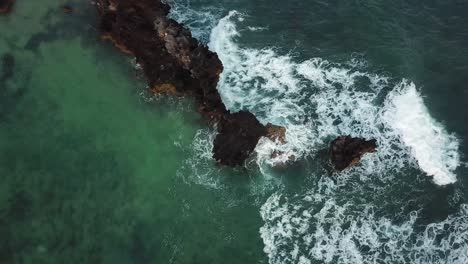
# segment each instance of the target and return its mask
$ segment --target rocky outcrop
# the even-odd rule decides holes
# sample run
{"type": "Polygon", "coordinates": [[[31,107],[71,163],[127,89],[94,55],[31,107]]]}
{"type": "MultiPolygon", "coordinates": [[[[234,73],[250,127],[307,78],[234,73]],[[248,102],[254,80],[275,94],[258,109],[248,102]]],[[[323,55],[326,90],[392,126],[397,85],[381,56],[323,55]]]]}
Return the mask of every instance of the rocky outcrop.
{"type": "Polygon", "coordinates": [[[269,122],[266,126],[266,137],[267,137],[274,141],[278,141],[281,143],[285,143],[286,141],[286,128],[284,127],[274,125],[270,123],[269,122]]]}
{"type": "MultiPolygon", "coordinates": [[[[241,165],[253,150],[261,137],[268,134],[267,129],[249,112],[230,113],[225,107],[217,90],[219,76],[223,70],[222,64],[217,55],[193,38],[190,31],[174,20],[167,18],[170,7],[159,0],[95,0],[101,19],[102,38],[110,41],[123,52],[134,56],[144,72],[151,91],[155,93],[169,93],[181,96],[193,96],[201,113],[211,121],[218,123],[218,134],[214,143],[214,158],[222,164],[233,166],[241,165]]],[[[276,126],[275,132],[280,140],[284,140],[283,132],[276,126]]]]}
{"type": "Polygon", "coordinates": [[[218,134],[214,142],[214,147],[213,151],[215,160],[223,164],[230,166],[235,166],[242,165],[244,161],[248,158],[251,153],[255,148],[259,140],[262,136],[266,136],[267,132],[265,127],[257,120],[253,114],[249,112],[241,111],[222,118],[227,118],[218,124],[218,134]]]}
{"type": "Polygon", "coordinates": [[[134,56],[144,72],[151,90],[156,93],[169,92],[178,95],[189,95],[194,97],[199,106],[199,110],[211,118],[218,118],[227,113],[226,109],[216,88],[223,66],[218,57],[205,46],[201,45],[191,35],[190,31],[172,19],[167,18],[170,9],[168,5],[156,0],[98,0],[96,5],[101,16],[101,28],[103,32],[103,39],[110,40],[123,52],[134,56]]]}
{"type": "Polygon", "coordinates": [[[0,0],[0,14],[5,14],[10,12],[13,5],[15,1],[16,0],[0,0]]]}
{"type": "Polygon", "coordinates": [[[329,148],[331,162],[336,170],[342,171],[360,162],[361,158],[367,153],[371,153],[375,152],[377,147],[376,140],[368,140],[360,138],[353,138],[349,136],[341,136],[331,142],[330,149],[329,148]]]}
{"type": "Polygon", "coordinates": [[[64,5],[63,7],[62,5],[62,9],[64,13],[70,14],[74,11],[73,10],[72,6],[68,5],[64,5]]]}

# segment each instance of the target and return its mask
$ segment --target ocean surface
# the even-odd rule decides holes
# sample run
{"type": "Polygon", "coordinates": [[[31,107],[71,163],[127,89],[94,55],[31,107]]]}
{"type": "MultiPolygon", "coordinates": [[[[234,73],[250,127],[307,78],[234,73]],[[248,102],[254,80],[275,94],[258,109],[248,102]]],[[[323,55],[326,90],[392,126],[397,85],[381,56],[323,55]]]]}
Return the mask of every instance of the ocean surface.
{"type": "Polygon", "coordinates": [[[168,0],[172,7],[171,17],[191,28],[194,36],[218,54],[225,67],[218,88],[224,102],[231,111],[250,110],[264,123],[270,122],[287,127],[286,145],[262,139],[245,167],[233,169],[219,166],[210,158],[214,132],[198,114],[191,98],[150,97],[144,79],[133,59],[122,54],[109,43],[101,41],[97,27],[98,19],[93,6],[83,0],[18,0],[10,15],[0,17],[0,263],[246,263],[293,264],[338,263],[429,263],[468,264],[468,109],[468,8],[468,0],[394,1],[374,0],[284,1],[262,0],[168,0]],[[377,139],[378,153],[366,156],[358,166],[339,174],[331,170],[324,153],[330,141],[341,134],[377,139]],[[67,14],[61,9],[64,4],[72,5],[73,13],[67,14]]]}

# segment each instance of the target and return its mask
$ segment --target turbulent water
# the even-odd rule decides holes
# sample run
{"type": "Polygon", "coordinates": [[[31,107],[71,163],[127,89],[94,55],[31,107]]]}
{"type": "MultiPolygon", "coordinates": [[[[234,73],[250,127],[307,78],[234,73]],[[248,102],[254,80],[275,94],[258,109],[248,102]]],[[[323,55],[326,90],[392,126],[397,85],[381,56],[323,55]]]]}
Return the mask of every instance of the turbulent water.
{"type": "MultiPolygon", "coordinates": [[[[457,182],[457,168],[461,167],[460,139],[432,116],[419,87],[407,76],[399,77],[370,68],[365,57],[351,54],[347,60],[335,61],[319,57],[305,58],[296,52],[282,52],[272,43],[265,43],[264,47],[254,48],[241,36],[246,33],[264,31],[274,34],[266,27],[252,24],[256,15],[232,10],[223,17],[211,10],[193,11],[182,3],[173,12],[173,16],[193,29],[196,37],[203,41],[210,30],[208,45],[222,60],[224,68],[218,88],[226,105],[231,111],[250,110],[264,123],[270,122],[287,127],[286,145],[263,138],[256,147],[257,166],[271,168],[292,160],[300,160],[317,157],[331,139],[342,134],[377,139],[379,153],[366,156],[360,166],[344,173],[334,174],[332,181],[324,170],[310,172],[304,176],[318,179],[306,188],[290,192],[277,191],[268,198],[259,211],[265,224],[260,229],[260,235],[265,245],[264,251],[272,263],[468,263],[468,209],[455,194],[459,209],[442,220],[418,224],[424,202],[419,209],[409,201],[420,202],[408,188],[418,189],[424,180],[407,179],[421,175],[429,176],[433,184],[443,186],[457,182]],[[401,207],[395,212],[385,208],[388,203],[395,203],[388,207],[401,207]],[[194,26],[196,20],[207,28],[204,34],[200,24],[194,26]],[[393,197],[404,194],[403,199],[393,197]]],[[[262,169],[263,176],[268,178],[269,170],[262,169]]]]}
{"type": "MultiPolygon", "coordinates": [[[[261,0],[215,1],[171,0],[171,16],[191,29],[194,36],[218,54],[225,67],[217,90],[230,111],[251,110],[263,124],[270,122],[287,127],[286,145],[262,138],[244,168],[231,169],[217,166],[211,155],[215,130],[199,119],[190,101],[166,97],[147,97],[141,75],[133,62],[99,39],[93,7],[80,1],[70,1],[74,8],[73,15],[62,14],[59,1],[47,0],[39,4],[35,1],[19,1],[9,17],[0,17],[0,56],[8,55],[14,57],[14,75],[0,80],[0,147],[0,173],[3,177],[0,192],[0,263],[269,263],[273,264],[346,263],[468,263],[468,190],[465,185],[468,173],[466,160],[468,132],[466,117],[468,58],[468,1],[456,1],[409,3],[397,1],[292,1],[279,2],[261,0]],[[340,173],[331,169],[325,154],[329,142],[341,134],[378,140],[378,152],[365,156],[358,166],[340,173]]],[[[0,65],[0,78],[5,70],[5,65],[0,65]]]]}

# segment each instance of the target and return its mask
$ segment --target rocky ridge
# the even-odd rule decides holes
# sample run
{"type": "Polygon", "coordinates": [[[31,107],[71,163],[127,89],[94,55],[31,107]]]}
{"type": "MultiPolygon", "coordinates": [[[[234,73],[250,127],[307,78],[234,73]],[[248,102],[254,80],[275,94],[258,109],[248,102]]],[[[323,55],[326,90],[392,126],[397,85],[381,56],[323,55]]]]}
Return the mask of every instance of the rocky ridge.
{"type": "MultiPolygon", "coordinates": [[[[226,109],[217,89],[219,77],[223,70],[223,66],[217,55],[192,37],[191,32],[173,19],[168,18],[170,7],[159,0],[96,0],[95,4],[101,19],[100,26],[103,40],[109,40],[122,52],[135,57],[137,62],[143,71],[151,92],[155,94],[167,93],[179,96],[190,96],[194,98],[199,112],[211,122],[217,124],[218,134],[214,141],[213,158],[223,165],[234,166],[242,165],[253,151],[261,137],[268,137],[275,141],[285,143],[286,128],[270,124],[262,125],[253,114],[247,111],[232,113],[226,109]]],[[[334,140],[330,145],[329,154],[331,162],[338,171],[343,170],[358,163],[364,154],[376,151],[376,141],[343,136],[334,140]]]]}
{"type": "Polygon", "coordinates": [[[120,51],[135,57],[137,63],[141,66],[151,91],[156,94],[163,93],[168,93],[180,96],[190,96],[194,98],[198,106],[199,112],[211,122],[217,123],[218,134],[214,142],[213,157],[222,164],[230,166],[242,165],[253,150],[261,137],[270,135],[273,140],[278,139],[284,140],[285,129],[271,125],[263,126],[252,113],[245,111],[234,113],[228,111],[222,101],[217,88],[219,77],[223,70],[223,66],[217,55],[193,38],[190,31],[174,20],[167,17],[171,8],[159,0],[96,0],[95,4],[101,19],[100,26],[102,33],[102,39],[111,41],[120,51]]]}

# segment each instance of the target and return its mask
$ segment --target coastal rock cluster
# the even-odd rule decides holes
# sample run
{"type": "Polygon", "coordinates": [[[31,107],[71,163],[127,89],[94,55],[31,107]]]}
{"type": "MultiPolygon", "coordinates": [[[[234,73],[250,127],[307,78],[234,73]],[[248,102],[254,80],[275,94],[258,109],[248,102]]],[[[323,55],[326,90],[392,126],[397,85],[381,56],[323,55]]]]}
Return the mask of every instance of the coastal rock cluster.
{"type": "MultiPolygon", "coordinates": [[[[262,125],[253,114],[247,111],[232,113],[226,109],[217,89],[219,77],[223,70],[223,66],[217,55],[192,37],[191,32],[173,19],[168,18],[170,7],[159,0],[96,0],[95,4],[101,19],[100,26],[102,33],[102,39],[111,41],[122,52],[135,57],[137,62],[143,71],[151,92],[155,94],[167,93],[179,96],[190,96],[194,98],[200,113],[210,121],[217,124],[218,134],[214,141],[213,158],[223,165],[234,166],[242,165],[253,151],[261,137],[267,137],[278,142],[285,143],[286,128],[270,124],[262,125]]],[[[331,161],[336,170],[343,170],[359,162],[362,156],[366,153],[376,151],[376,141],[343,136],[338,138],[331,143],[330,152],[331,161]]]]}
{"type": "Polygon", "coordinates": [[[0,14],[5,14],[10,12],[13,5],[15,1],[16,0],[0,0],[0,14]]]}
{"type": "Polygon", "coordinates": [[[277,127],[273,134],[270,124],[269,129],[260,123],[252,113],[245,111],[230,113],[225,107],[217,90],[219,76],[223,70],[223,66],[217,55],[193,38],[190,31],[174,20],[167,17],[171,7],[158,0],[97,0],[95,3],[101,19],[102,38],[110,41],[124,53],[134,56],[142,69],[152,92],[156,94],[163,93],[168,93],[180,96],[190,96],[194,98],[200,113],[211,121],[217,123],[218,134],[214,142],[213,157],[222,164],[232,166],[242,165],[245,160],[254,149],[261,137],[271,135],[273,139],[284,139],[284,130],[277,127]]]}

